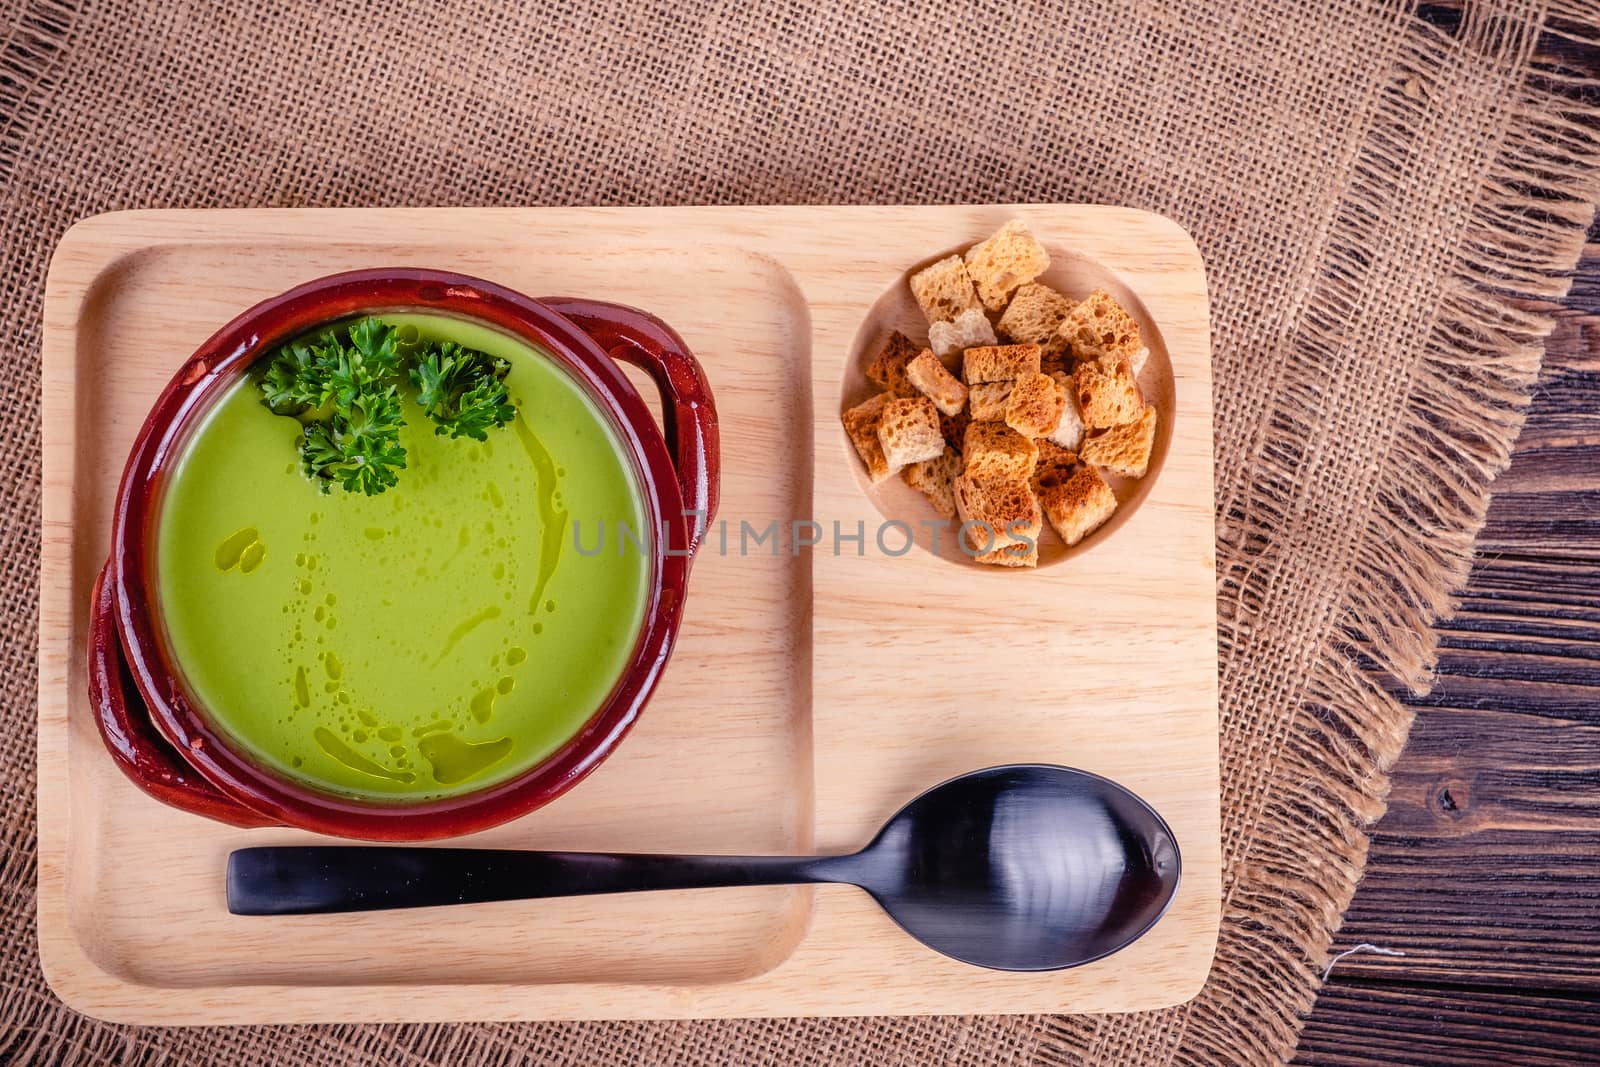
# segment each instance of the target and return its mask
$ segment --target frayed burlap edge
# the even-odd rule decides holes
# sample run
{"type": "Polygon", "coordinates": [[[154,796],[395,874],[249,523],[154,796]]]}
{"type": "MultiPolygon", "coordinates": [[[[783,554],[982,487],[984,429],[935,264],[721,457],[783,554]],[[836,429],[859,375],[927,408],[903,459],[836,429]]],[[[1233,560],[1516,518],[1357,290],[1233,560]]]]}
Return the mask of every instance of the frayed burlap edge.
{"type": "Polygon", "coordinates": [[[40,115],[41,101],[53,85],[52,73],[68,42],[77,7],[55,0],[34,0],[26,4],[16,19],[16,31],[0,44],[0,182],[10,178],[27,129],[40,115]]]}
{"type": "MultiPolygon", "coordinates": [[[[77,6],[52,0],[29,0],[16,15],[10,34],[0,41],[0,188],[10,181],[30,127],[42,115],[44,102],[55,88],[57,69],[70,44],[72,27],[78,12],[77,6]]],[[[0,1028],[0,1063],[30,1064],[39,1061],[60,1036],[44,1026],[23,1024],[0,1028]]],[[[54,1006],[47,992],[33,1002],[28,1013],[36,1019],[46,1018],[54,1006]]],[[[19,858],[0,855],[0,867],[19,858]]],[[[8,984],[24,985],[23,979],[7,976],[8,984]]],[[[7,506],[16,507],[19,502],[10,500],[7,506]]]]}
{"type": "MultiPolygon", "coordinates": [[[[1210,981],[1196,1000],[1170,1010],[1133,1016],[1055,1017],[1047,1021],[1040,1063],[1278,1063],[1292,1055],[1305,1015],[1313,1008],[1331,945],[1365,867],[1369,827],[1385,813],[1390,768],[1404,746],[1414,714],[1384,685],[1388,675],[1419,695],[1430,689],[1437,651],[1436,623],[1449,617],[1471,567],[1493,480],[1509,463],[1554,320],[1547,306],[1566,295],[1600,196],[1600,110],[1579,97],[1595,80],[1536,64],[1507,112],[1500,149],[1479,189],[1466,201],[1472,208],[1423,348],[1411,357],[1405,418],[1382,456],[1379,489],[1343,601],[1335,606],[1251,827],[1242,865],[1225,874],[1222,932],[1210,981]]],[[[1310,391],[1320,353],[1339,343],[1340,310],[1361,297],[1344,263],[1363,255],[1359,242],[1340,243],[1338,229],[1356,236],[1396,191],[1399,170],[1420,110],[1435,105],[1435,82],[1453,50],[1467,49],[1527,65],[1541,30],[1600,47],[1594,4],[1567,0],[1549,6],[1543,25],[1466,18],[1454,37],[1418,21],[1357,167],[1359,177],[1329,243],[1327,271],[1305,315],[1314,324],[1293,356],[1305,369],[1288,377],[1310,391]]],[[[1219,512],[1218,540],[1241,564],[1219,573],[1219,592],[1250,598],[1252,529],[1219,512]]],[[[1218,620],[1221,655],[1250,636],[1224,613],[1218,620]]],[[[1283,422],[1271,428],[1280,448],[1293,454],[1301,428],[1283,422]]],[[[1285,503],[1266,478],[1253,487],[1265,511],[1285,503]]]]}

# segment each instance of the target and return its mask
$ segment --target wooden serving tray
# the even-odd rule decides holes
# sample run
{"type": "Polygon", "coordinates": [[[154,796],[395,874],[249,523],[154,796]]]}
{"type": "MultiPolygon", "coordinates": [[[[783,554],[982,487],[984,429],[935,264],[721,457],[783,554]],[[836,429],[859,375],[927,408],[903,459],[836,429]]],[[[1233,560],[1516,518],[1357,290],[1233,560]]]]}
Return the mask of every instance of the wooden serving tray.
{"type": "Polygon", "coordinates": [[[1197,993],[1209,969],[1221,910],[1210,371],[1207,298],[1202,263],[1192,240],[1170,220],[1120,207],[1050,205],[864,208],[515,209],[131,212],[90,218],[66,234],[51,265],[45,303],[39,745],[39,932],[44,973],[67,1004],[101,1018],[143,1023],[719,1017],[765,1015],[1123,1011],[1173,1005],[1197,993]],[[344,916],[243,919],[224,910],[224,857],[235,847],[314,840],[298,830],[238,830],[163,807],[124,781],[101,746],[85,696],[85,632],[91,582],[107,553],[113,488],[142,416],[176,366],[220,325],[257,300],[334,271],[386,265],[436,266],[492,279],[531,295],[580,295],[642,306],[674,325],[705,366],[721,413],[727,554],[712,536],[697,562],[675,661],[632,736],[588,781],[547,808],[472,840],[499,847],[738,853],[854,851],[907,799],[950,775],[1002,762],[1060,762],[1116,778],[1150,801],[1173,826],[1183,855],[1183,883],[1167,916],[1133,947],[1078,970],[1024,974],[985,971],[941,957],[903,935],[863,892],[847,887],[729,889],[584,898],[344,916]],[[1164,411],[1155,467],[1107,529],[1072,551],[1049,549],[1038,572],[997,572],[918,548],[896,558],[878,551],[872,533],[886,517],[935,517],[903,484],[867,487],[837,415],[865,394],[859,356],[894,324],[918,322],[903,287],[906,268],[980,239],[1014,214],[1026,218],[1056,259],[1047,280],[1079,295],[1106,283],[1132,302],[1152,343],[1146,388],[1164,411]],[[817,550],[738,553],[739,527],[812,518],[828,533],[817,550]],[[864,551],[831,540],[833,522],[869,531],[864,551]]]}

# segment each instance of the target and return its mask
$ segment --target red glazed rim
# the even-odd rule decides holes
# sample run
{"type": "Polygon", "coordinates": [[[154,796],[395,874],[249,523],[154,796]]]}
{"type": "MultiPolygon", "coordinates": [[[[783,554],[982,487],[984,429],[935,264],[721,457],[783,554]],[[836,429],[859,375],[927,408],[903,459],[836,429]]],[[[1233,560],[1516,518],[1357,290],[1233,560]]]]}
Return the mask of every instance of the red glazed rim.
{"type": "MultiPolygon", "coordinates": [[[[372,840],[417,840],[470,833],[507,821],[552,801],[587,775],[614,749],[636,720],[665,667],[679,625],[690,563],[688,549],[669,550],[672,542],[689,546],[678,474],[649,408],[610,357],[570,321],[539,302],[493,283],[444,271],[397,268],[355,271],[314,280],[254,306],[218,331],[182,366],[158,399],[140,430],[119,487],[114,516],[110,567],[118,631],[130,671],[157,728],[201,775],[226,794],[275,820],[322,833],[372,840]],[[579,731],[544,761],[513,779],[472,793],[417,803],[369,803],[316,791],[263,769],[241,753],[208,721],[176,666],[153,610],[156,525],[165,477],[201,416],[260,355],[325,323],[357,315],[401,310],[438,312],[487,323],[531,343],[556,360],[606,413],[632,458],[652,529],[652,577],[641,630],[630,660],[602,706],[579,731]]],[[[717,480],[714,456],[701,476],[717,480]]]]}

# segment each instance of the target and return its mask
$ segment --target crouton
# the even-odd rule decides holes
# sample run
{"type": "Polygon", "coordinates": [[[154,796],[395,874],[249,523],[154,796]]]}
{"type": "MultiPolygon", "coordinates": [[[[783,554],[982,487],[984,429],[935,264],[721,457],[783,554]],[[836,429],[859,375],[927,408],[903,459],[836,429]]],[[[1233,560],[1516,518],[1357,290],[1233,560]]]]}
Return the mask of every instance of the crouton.
{"type": "Polygon", "coordinates": [[[1037,565],[1037,540],[1042,530],[1043,520],[1039,504],[1027,482],[1006,478],[985,478],[962,475],[953,480],[954,497],[963,537],[970,551],[979,562],[1004,566],[1031,567],[1037,565]]]}
{"type": "Polygon", "coordinates": [[[1046,373],[1051,373],[1057,370],[1071,371],[1075,362],[1070,341],[1058,331],[1050,339],[1042,344],[1041,370],[1046,373]]]}
{"type": "Polygon", "coordinates": [[[1037,494],[1046,488],[1057,486],[1064,483],[1075,470],[1078,464],[1078,456],[1072,451],[1055,444],[1046,438],[1041,438],[1035,442],[1039,454],[1030,484],[1037,494]]]}
{"type": "Polygon", "coordinates": [[[940,420],[941,432],[947,445],[959,455],[963,450],[965,434],[970,421],[970,415],[964,410],[953,415],[940,414],[940,420]]]}
{"type": "Polygon", "coordinates": [[[1013,219],[990,237],[969,249],[964,258],[967,274],[975,285],[980,299],[989,310],[997,311],[1004,307],[1010,294],[1021,285],[1031,282],[1050,265],[1049,255],[1021,220],[1013,219]]]}
{"type": "Polygon", "coordinates": [[[1051,371],[1049,376],[1061,392],[1063,399],[1063,407],[1061,417],[1056,428],[1047,435],[1050,441],[1066,449],[1075,451],[1080,445],[1083,437],[1084,427],[1078,408],[1073,378],[1064,371],[1051,371]]]}
{"type": "Polygon", "coordinates": [[[915,398],[893,398],[886,403],[881,412],[877,429],[878,440],[890,468],[896,471],[910,463],[936,458],[943,452],[945,446],[940,429],[937,410],[928,398],[919,396],[915,398]]]}
{"type": "Polygon", "coordinates": [[[1032,475],[1038,456],[1038,449],[1033,442],[1001,422],[989,421],[973,421],[967,428],[963,450],[965,474],[979,479],[1007,479],[1026,482],[1032,475]]]}
{"type": "Polygon", "coordinates": [[[1139,417],[1133,421],[1104,430],[1083,442],[1082,457],[1084,462],[1127,477],[1142,478],[1147,472],[1156,426],[1156,410],[1148,406],[1139,417]]]}
{"type": "Polygon", "coordinates": [[[1038,453],[1038,464],[1041,468],[1046,466],[1060,464],[1073,465],[1078,461],[1075,452],[1052,442],[1047,438],[1043,438],[1035,442],[1038,453]]]}
{"type": "Polygon", "coordinates": [[[1035,568],[1038,564],[1038,544],[1042,529],[1041,525],[1040,533],[1029,536],[1026,540],[1019,540],[976,555],[972,558],[980,564],[1019,568],[1035,568]]]}
{"type": "Polygon", "coordinates": [[[874,484],[884,481],[894,473],[881,446],[877,433],[883,409],[892,398],[888,393],[881,393],[843,413],[842,420],[844,428],[866,467],[870,481],[874,484]]]}
{"type": "Polygon", "coordinates": [[[1129,358],[1131,369],[1136,378],[1142,373],[1150,355],[1149,347],[1141,345],[1129,358]]]}
{"type": "Polygon", "coordinates": [[[1073,396],[1085,427],[1089,429],[1105,428],[1132,421],[1138,417],[1145,407],[1128,360],[1119,356],[1109,355],[1101,358],[1079,363],[1073,373],[1073,396]]]}
{"type": "Polygon", "coordinates": [[[957,511],[954,495],[954,480],[960,473],[962,465],[961,455],[947,446],[938,458],[910,463],[901,474],[907,484],[923,493],[938,514],[947,519],[956,517],[957,511]]]}
{"type": "Polygon", "coordinates": [[[985,346],[965,349],[963,356],[963,375],[968,385],[1017,379],[1027,375],[1040,373],[1041,348],[1036,343],[1004,346],[985,346]]]}
{"type": "Polygon", "coordinates": [[[1093,467],[1081,466],[1063,481],[1050,486],[1040,485],[1039,500],[1052,526],[1068,546],[1074,545],[1107,520],[1116,509],[1117,501],[1110,487],[1093,467]]]}
{"type": "Polygon", "coordinates": [[[951,321],[933,322],[929,327],[929,343],[934,353],[942,359],[949,358],[970,347],[995,345],[998,341],[994,330],[982,309],[974,307],[961,312],[951,321]]]}
{"type": "Polygon", "coordinates": [[[919,393],[906,377],[906,367],[919,354],[919,348],[905,335],[897,331],[891,334],[883,347],[873,358],[867,367],[866,374],[870,380],[896,397],[915,397],[919,393]]]}
{"type": "Polygon", "coordinates": [[[944,415],[953,415],[961,411],[967,401],[968,389],[953,376],[931,350],[924,349],[906,367],[905,371],[907,379],[913,387],[933,402],[934,406],[944,415]]]}
{"type": "Polygon", "coordinates": [[[1009,380],[1005,381],[983,383],[971,386],[968,393],[971,418],[982,421],[1004,421],[1006,406],[1015,383],[1009,380]]]}
{"type": "Polygon", "coordinates": [[[1062,322],[1075,305],[1075,301],[1041,284],[1031,283],[1022,286],[1017,290],[998,322],[998,331],[1013,342],[1048,345],[1062,322]]]}
{"type": "Polygon", "coordinates": [[[1056,336],[1066,345],[1076,360],[1094,360],[1106,355],[1114,355],[1130,360],[1141,347],[1139,326],[1129,313],[1104,290],[1096,290],[1069,312],[1058,328],[1056,336]]]}
{"type": "Polygon", "coordinates": [[[1037,373],[1019,378],[1011,391],[1005,410],[1004,420],[1009,427],[1028,438],[1035,438],[1047,435],[1057,429],[1067,398],[1050,377],[1037,373]]]}
{"type": "Polygon", "coordinates": [[[912,275],[909,282],[913,294],[929,324],[954,321],[960,313],[979,306],[979,299],[960,255],[952,255],[912,275]]]}

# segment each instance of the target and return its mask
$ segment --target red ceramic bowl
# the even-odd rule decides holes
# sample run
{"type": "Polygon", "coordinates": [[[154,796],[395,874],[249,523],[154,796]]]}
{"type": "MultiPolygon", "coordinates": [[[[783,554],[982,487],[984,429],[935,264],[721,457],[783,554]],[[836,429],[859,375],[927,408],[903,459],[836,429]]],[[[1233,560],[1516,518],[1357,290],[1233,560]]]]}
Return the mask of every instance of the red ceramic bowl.
{"type": "Polygon", "coordinates": [[[718,432],[712,397],[699,366],[672,329],[641,311],[573,298],[533,300],[495,284],[447,272],[399,268],[351,272],[312,281],[253,307],[217,332],[182,366],[160,396],[136,439],[117,493],[110,557],[91,635],[91,690],[103,732],[120,768],[147,792],[168,803],[240,825],[281,823],[329,834],[373,840],[417,840],[469,833],[515,818],[556,798],[598,766],[633,725],[665,668],[680,621],[692,557],[718,503],[718,432]],[[253,362],[285,341],[331,321],[356,315],[401,310],[429,311],[474,320],[517,336],[554,358],[609,416],[631,461],[652,529],[651,583],[643,623],[628,664],[608,696],[583,727],[549,758],[516,778],[475,792],[427,802],[364,802],[323,793],[267,771],[233,748],[189,690],[170,650],[156,607],[155,554],[157,521],[165,478],[203,414],[253,362]],[[663,395],[664,431],[616,364],[619,359],[646,369],[663,395]]]}

